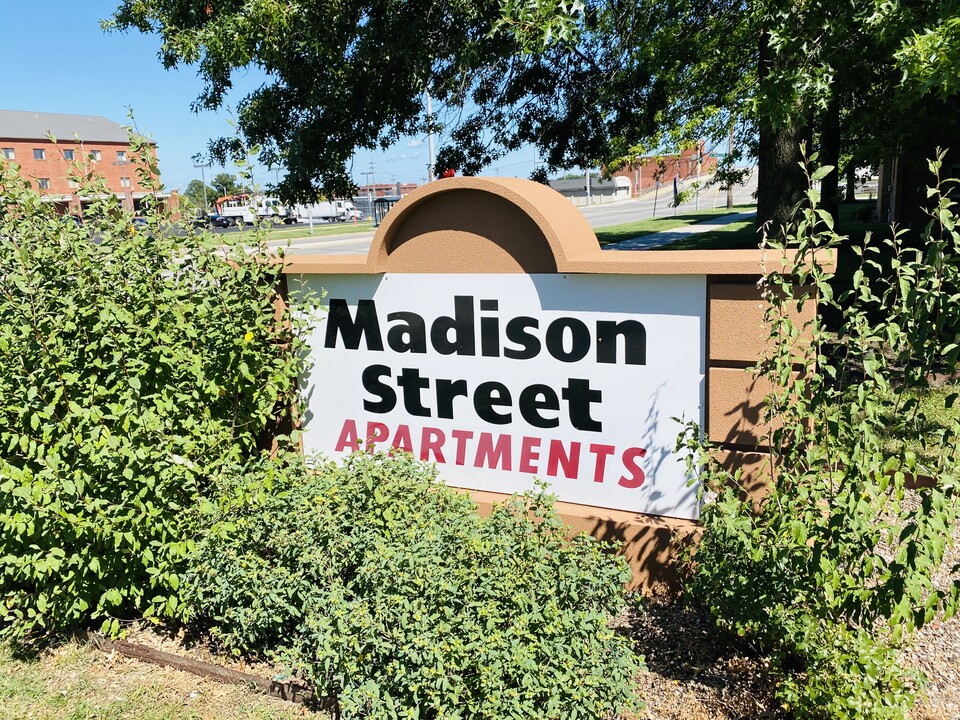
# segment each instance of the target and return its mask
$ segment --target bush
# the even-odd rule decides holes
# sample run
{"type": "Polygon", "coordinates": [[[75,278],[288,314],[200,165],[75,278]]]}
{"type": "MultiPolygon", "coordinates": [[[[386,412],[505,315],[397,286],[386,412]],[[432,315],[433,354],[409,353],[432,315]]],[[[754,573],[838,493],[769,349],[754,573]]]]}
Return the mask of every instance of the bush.
{"type": "MultiPolygon", "coordinates": [[[[953,288],[960,287],[960,234],[949,195],[931,190],[938,206],[920,249],[905,248],[898,233],[884,243],[893,259],[887,274],[875,260],[880,255],[868,239],[850,291],[836,301],[831,296],[830,277],[814,252],[838,245],[828,214],[815,209],[819,197],[813,189],[786,236],[797,258],[764,279],[769,290],[772,351],[757,370],[775,390],[767,399],[767,421],[772,430],[763,442],[772,449],[774,476],[763,501],[744,500],[738,475],[723,471],[695,429],[685,440],[704,460],[701,482],[718,497],[703,508],[704,535],[695,555],[689,593],[711,611],[719,624],[766,650],[780,700],[800,718],[903,718],[922,687],[923,678],[899,665],[899,653],[911,632],[941,612],[956,612],[957,591],[934,587],[933,574],[943,560],[957,516],[955,481],[960,447],[956,422],[931,432],[916,398],[928,392],[927,376],[935,369],[956,367],[958,306],[953,288]],[[792,308],[816,297],[843,314],[837,335],[826,333],[818,319],[803,328],[792,323],[792,308]],[[909,491],[909,479],[915,472],[939,479],[935,487],[909,491]],[[902,440],[891,449],[890,434],[902,440]]],[[[811,177],[818,180],[829,168],[823,168],[811,177]]]]}
{"type": "Polygon", "coordinates": [[[623,584],[630,574],[624,562],[602,544],[584,535],[567,542],[563,527],[543,490],[511,500],[482,520],[470,498],[434,482],[431,468],[403,457],[352,455],[341,467],[327,465],[311,473],[298,461],[260,463],[243,478],[226,481],[206,539],[199,545],[187,595],[199,621],[226,646],[236,651],[263,653],[284,659],[325,693],[336,695],[345,718],[602,718],[633,705],[631,684],[640,664],[628,641],[609,627],[610,617],[624,607],[623,584]]]}
{"type": "MultiPolygon", "coordinates": [[[[178,615],[180,574],[193,543],[190,509],[220,464],[255,454],[266,429],[294,402],[300,365],[296,328],[274,312],[279,266],[264,264],[229,238],[170,228],[148,196],[144,225],[138,224],[96,178],[75,173],[80,195],[96,198],[86,210],[83,226],[57,216],[10,164],[0,162],[0,520],[1,636],[24,639],[100,618],[108,631],[118,631],[116,619],[136,613],[178,615]]],[[[143,182],[155,188],[157,172],[150,150],[137,140],[130,150],[143,182]]]]}

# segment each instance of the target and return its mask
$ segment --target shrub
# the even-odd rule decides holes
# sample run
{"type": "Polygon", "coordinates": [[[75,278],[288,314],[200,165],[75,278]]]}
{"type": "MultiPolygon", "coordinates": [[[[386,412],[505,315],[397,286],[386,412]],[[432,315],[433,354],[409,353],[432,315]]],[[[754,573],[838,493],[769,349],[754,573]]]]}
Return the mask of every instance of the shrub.
{"type": "MultiPolygon", "coordinates": [[[[773,349],[757,370],[776,389],[767,399],[767,420],[773,428],[763,443],[772,448],[773,476],[768,493],[759,504],[743,498],[738,476],[720,469],[695,427],[685,440],[704,460],[702,486],[719,494],[702,512],[704,535],[695,555],[690,586],[691,597],[707,606],[719,624],[767,650],[779,699],[800,718],[903,718],[922,687],[922,677],[898,665],[899,652],[912,631],[944,609],[948,615],[956,611],[956,592],[933,586],[933,573],[942,561],[957,515],[955,488],[959,431],[954,423],[931,433],[916,397],[927,392],[927,375],[936,368],[957,366],[958,307],[954,288],[960,287],[960,235],[950,198],[935,188],[936,211],[919,250],[904,247],[900,233],[883,242],[892,260],[888,268],[880,267],[878,250],[868,239],[850,291],[834,301],[830,279],[814,252],[837,245],[828,214],[815,209],[819,197],[813,189],[786,236],[797,258],[766,277],[773,349]],[[819,320],[800,328],[791,321],[791,308],[815,298],[843,313],[837,335],[826,334],[819,320]],[[908,479],[915,472],[939,478],[936,486],[909,492],[908,479]],[[903,441],[890,449],[891,433],[903,441]]],[[[830,168],[814,173],[815,181],[830,168]]]]}
{"type": "Polygon", "coordinates": [[[585,536],[565,541],[565,531],[543,489],[499,505],[488,518],[480,518],[470,497],[434,483],[432,468],[403,457],[353,455],[340,466],[327,465],[312,473],[297,461],[260,463],[244,478],[226,482],[210,523],[211,531],[198,548],[187,594],[197,616],[224,645],[237,651],[272,654],[287,661],[323,692],[336,695],[345,718],[602,718],[633,705],[631,684],[640,664],[626,640],[609,627],[610,617],[624,607],[623,584],[630,574],[624,562],[601,543],[585,536]]]}
{"type": "MultiPolygon", "coordinates": [[[[171,228],[149,197],[144,200],[146,224],[140,225],[94,176],[75,173],[80,195],[96,198],[86,210],[83,226],[59,218],[9,163],[0,163],[0,579],[1,635],[24,639],[98,618],[115,633],[118,618],[135,613],[178,615],[180,574],[193,541],[189,509],[221,464],[254,454],[266,428],[294,401],[300,367],[296,327],[274,313],[279,267],[261,262],[230,238],[171,228]]],[[[136,140],[130,150],[143,182],[155,189],[157,172],[150,150],[136,140]]]]}

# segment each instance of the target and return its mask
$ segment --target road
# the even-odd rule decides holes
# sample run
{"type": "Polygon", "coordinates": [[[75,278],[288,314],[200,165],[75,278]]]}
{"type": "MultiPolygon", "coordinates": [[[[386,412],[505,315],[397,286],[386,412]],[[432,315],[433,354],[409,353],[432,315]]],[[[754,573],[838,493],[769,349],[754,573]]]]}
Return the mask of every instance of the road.
{"type": "MultiPolygon", "coordinates": [[[[584,207],[581,210],[593,229],[656,217],[661,217],[695,211],[697,207],[695,200],[684,204],[675,211],[670,205],[672,198],[672,187],[664,186],[657,192],[648,193],[637,199],[621,201],[584,207]]],[[[756,172],[754,169],[745,185],[734,189],[734,204],[755,204],[753,194],[756,190],[756,172]]],[[[709,187],[700,196],[699,210],[705,210],[724,207],[726,202],[725,193],[709,187]]]]}
{"type": "MultiPolygon", "coordinates": [[[[672,188],[664,187],[657,193],[650,193],[638,199],[623,200],[580,208],[592,228],[598,228],[646,219],[690,212],[696,210],[696,203],[692,201],[680,206],[675,213],[670,204],[672,197],[672,188]]],[[[308,229],[304,226],[304,237],[291,240],[287,253],[300,254],[327,254],[331,255],[364,254],[368,251],[374,233],[349,233],[312,237],[308,236],[308,229]]],[[[734,204],[751,204],[755,202],[753,195],[756,189],[756,174],[754,170],[745,186],[736,188],[734,192],[734,204]]],[[[725,194],[708,188],[700,197],[700,210],[725,206],[725,194]]],[[[274,247],[286,246],[286,240],[269,243],[274,247]]]]}

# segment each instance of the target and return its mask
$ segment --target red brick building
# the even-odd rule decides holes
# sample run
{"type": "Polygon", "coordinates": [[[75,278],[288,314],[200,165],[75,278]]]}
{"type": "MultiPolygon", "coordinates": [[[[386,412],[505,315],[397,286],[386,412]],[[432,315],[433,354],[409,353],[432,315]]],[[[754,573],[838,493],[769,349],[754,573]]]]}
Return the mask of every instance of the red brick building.
{"type": "MultiPolygon", "coordinates": [[[[663,186],[672,185],[674,177],[686,182],[696,180],[697,172],[698,146],[684,151],[678,155],[664,155],[643,157],[613,173],[612,176],[627,178],[631,186],[631,196],[635,197],[656,188],[658,182],[663,186]]],[[[716,157],[704,151],[700,159],[700,176],[703,181],[715,170],[717,163],[716,157]]]]}
{"type": "MultiPolygon", "coordinates": [[[[143,198],[150,194],[141,184],[128,148],[128,133],[122,126],[104,117],[8,110],[0,110],[0,157],[18,165],[21,176],[31,181],[42,194],[42,200],[55,204],[59,212],[77,214],[91,198],[80,197],[78,183],[69,179],[74,166],[85,172],[91,168],[103,177],[110,192],[121,198],[125,206],[137,211],[143,198]]],[[[158,196],[162,201],[170,202],[170,194],[164,192],[158,196]]],[[[151,142],[152,151],[156,156],[156,146],[151,142]]]]}

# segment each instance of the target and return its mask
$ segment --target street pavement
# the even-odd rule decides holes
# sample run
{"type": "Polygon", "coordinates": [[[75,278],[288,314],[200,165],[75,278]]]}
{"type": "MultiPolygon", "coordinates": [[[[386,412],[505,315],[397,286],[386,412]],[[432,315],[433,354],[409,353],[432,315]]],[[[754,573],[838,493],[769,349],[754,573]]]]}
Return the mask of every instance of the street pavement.
{"type": "MultiPolygon", "coordinates": [[[[665,186],[656,191],[648,192],[639,198],[598,204],[579,208],[593,228],[606,227],[641,220],[666,217],[695,211],[721,208],[726,205],[726,195],[715,188],[708,188],[700,194],[699,203],[694,199],[675,208],[670,206],[672,199],[672,187],[665,186]]],[[[754,195],[757,185],[757,174],[754,169],[745,185],[734,189],[733,198],[733,205],[755,205],[754,195]]]]}

